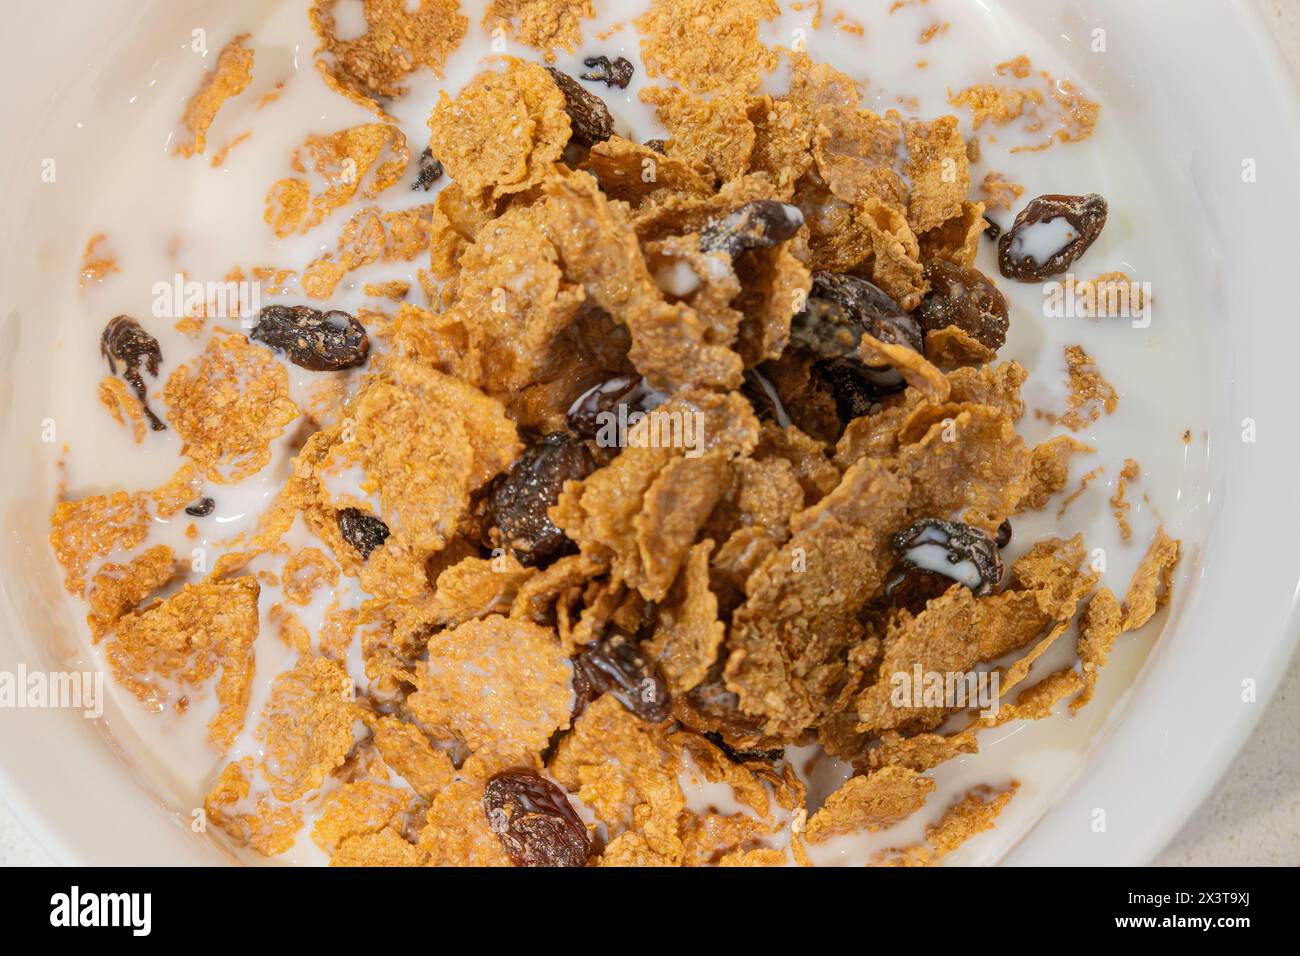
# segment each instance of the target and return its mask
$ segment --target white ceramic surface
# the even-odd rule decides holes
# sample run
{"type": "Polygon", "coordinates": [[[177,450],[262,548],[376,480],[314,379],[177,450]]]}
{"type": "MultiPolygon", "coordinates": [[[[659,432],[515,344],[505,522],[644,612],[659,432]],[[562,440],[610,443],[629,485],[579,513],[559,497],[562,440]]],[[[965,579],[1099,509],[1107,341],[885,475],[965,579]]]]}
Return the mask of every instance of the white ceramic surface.
{"type": "MultiPolygon", "coordinates": [[[[1006,3],[1069,62],[1129,130],[1151,131],[1131,141],[1132,161],[1159,172],[1155,208],[1169,209],[1168,220],[1137,225],[1169,232],[1169,242],[1185,254],[1187,281],[1202,306],[1188,311],[1188,321],[1222,323],[1210,340],[1222,343],[1207,366],[1209,482],[1198,486],[1208,537],[1192,542],[1167,630],[1147,659],[1128,701],[1088,743],[1090,757],[1006,862],[1144,862],[1165,842],[1227,764],[1263,705],[1240,702],[1240,681],[1254,678],[1265,701],[1296,632],[1292,612],[1300,558],[1285,547],[1300,528],[1300,512],[1289,486],[1298,455],[1286,432],[1285,393],[1296,332],[1285,320],[1294,309],[1277,277],[1287,275],[1287,218],[1277,210],[1300,208],[1290,171],[1300,160],[1293,95],[1247,6],[1216,1],[1023,2],[1006,3]],[[1104,61],[1091,58],[1078,41],[1100,24],[1112,40],[1104,61]],[[1259,422],[1260,441],[1242,444],[1239,424],[1247,416],[1259,422]],[[1247,156],[1258,160],[1259,182],[1243,184],[1239,169],[1247,156]],[[1195,68],[1209,58],[1234,65],[1231,75],[1195,68]],[[1107,810],[1107,831],[1093,833],[1094,810],[1107,810]]],[[[49,399],[17,382],[41,381],[51,323],[42,323],[40,276],[76,262],[81,233],[54,242],[61,215],[74,222],[76,205],[89,199],[96,183],[61,184],[56,195],[36,196],[40,158],[75,150],[111,148],[111,143],[80,141],[76,130],[46,120],[95,110],[95,80],[126,60],[147,60],[162,23],[137,14],[138,5],[57,1],[19,15],[31,19],[6,41],[0,79],[30,95],[5,102],[0,123],[7,139],[4,209],[11,227],[0,269],[7,300],[0,321],[12,350],[0,358],[0,413],[7,449],[28,449],[49,399]],[[59,24],[57,49],[16,40],[49,34],[59,24]]],[[[140,778],[166,781],[166,766],[136,773],[116,751],[106,728],[126,726],[110,709],[106,723],[93,724],[62,710],[0,712],[0,788],[57,859],[69,862],[211,862],[218,852],[190,837],[183,817],[138,785],[140,778]]],[[[13,454],[4,461],[3,621],[0,667],[45,666],[79,653],[62,611],[43,546],[50,489],[33,482],[31,462],[13,454]]],[[[168,3],[165,18],[173,28],[190,22],[203,3],[168,3]]],[[[1156,368],[1166,356],[1154,351],[1147,359],[1156,368]]]]}

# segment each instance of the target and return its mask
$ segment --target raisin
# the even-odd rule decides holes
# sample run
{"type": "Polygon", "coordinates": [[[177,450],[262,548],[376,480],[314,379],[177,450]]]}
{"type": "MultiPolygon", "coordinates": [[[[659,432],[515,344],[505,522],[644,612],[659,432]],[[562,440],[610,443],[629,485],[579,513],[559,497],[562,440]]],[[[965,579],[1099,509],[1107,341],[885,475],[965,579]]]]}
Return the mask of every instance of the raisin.
{"type": "Polygon", "coordinates": [[[893,607],[904,609],[915,615],[924,610],[929,601],[939,597],[951,587],[956,586],[952,579],[943,575],[905,566],[895,573],[886,583],[884,591],[885,597],[893,607]]]}
{"type": "Polygon", "coordinates": [[[837,359],[817,363],[814,368],[819,378],[829,387],[835,402],[837,415],[841,423],[845,425],[857,418],[874,412],[879,406],[881,397],[897,389],[891,386],[881,387],[873,385],[866,366],[857,360],[837,359]]]}
{"type": "Polygon", "coordinates": [[[858,359],[858,344],[864,331],[884,343],[901,345],[919,352],[923,345],[922,333],[915,321],[885,292],[867,280],[851,275],[819,271],[813,273],[813,283],[805,309],[793,318],[790,342],[822,359],[858,359]]]}
{"type": "Polygon", "coordinates": [[[581,672],[583,685],[593,697],[608,692],[633,713],[646,721],[657,723],[667,719],[672,711],[668,688],[653,661],[644,654],[633,639],[615,628],[610,633],[586,646],[574,661],[575,674],[581,672]]]}
{"type": "Polygon", "coordinates": [[[626,89],[634,73],[634,65],[624,57],[618,57],[611,61],[608,57],[601,55],[584,59],[584,64],[590,72],[581,74],[581,79],[589,81],[604,82],[607,86],[622,89],[626,89]]]}
{"type": "Polygon", "coordinates": [[[1009,518],[1001,524],[997,530],[995,542],[998,549],[1003,549],[1011,542],[1013,530],[1009,518]]]}
{"type": "Polygon", "coordinates": [[[983,234],[985,238],[992,241],[996,241],[1000,236],[1002,232],[1002,227],[995,221],[986,215],[983,218],[986,224],[986,228],[983,234]]]}
{"type": "Polygon", "coordinates": [[[166,430],[167,426],[151,410],[147,401],[147,390],[141,369],[153,377],[157,377],[162,357],[158,341],[148,333],[133,319],[125,315],[119,315],[112,319],[106,326],[101,336],[100,348],[112,374],[120,374],[130,386],[141,403],[143,411],[153,431],[166,430]]]}
{"type": "Polygon", "coordinates": [[[293,364],[312,371],[335,371],[359,366],[366,361],[370,345],[364,326],[350,315],[341,311],[322,312],[305,305],[293,306],[272,305],[263,308],[249,337],[287,355],[293,364]]]}
{"type": "Polygon", "coordinates": [[[931,288],[912,314],[924,332],[936,331],[955,325],[995,352],[1004,345],[1009,324],[1009,313],[1005,298],[989,279],[976,269],[962,266],[945,260],[934,260],[926,266],[924,274],[931,288]]]}
{"type": "Polygon", "coordinates": [[[215,505],[214,498],[204,497],[194,504],[186,507],[184,510],[188,514],[195,517],[205,517],[213,512],[215,505]]]}
{"type": "Polygon", "coordinates": [[[1091,245],[1101,233],[1107,219],[1108,207],[1106,200],[1097,193],[1084,196],[1046,195],[1035,198],[1016,217],[1011,228],[1003,233],[998,242],[999,266],[1003,276],[1020,281],[1033,282],[1063,274],[1091,245]],[[1042,238],[1030,242],[1032,230],[1051,230],[1060,219],[1065,221],[1066,227],[1057,227],[1060,233],[1048,249],[1037,248],[1043,244],[1042,238]]]}
{"type": "Polygon", "coordinates": [[[804,224],[803,214],[797,206],[773,200],[757,200],[745,204],[718,218],[711,220],[700,232],[699,247],[703,252],[723,251],[733,258],[746,250],[770,247],[787,240],[794,236],[804,224]]]}
{"type": "Polygon", "coordinates": [[[707,731],[702,735],[716,746],[734,763],[743,763],[756,761],[775,762],[784,758],[784,748],[744,750],[734,748],[726,742],[721,733],[714,731],[707,731]]]}
{"type": "Polygon", "coordinates": [[[662,139],[653,139],[645,141],[644,146],[666,156],[666,141],[662,139]]]}
{"type": "Polygon", "coordinates": [[[428,191],[444,174],[444,168],[441,162],[433,158],[431,149],[427,146],[419,156],[419,171],[416,179],[411,185],[412,190],[422,189],[428,191]]]}
{"type": "Polygon", "coordinates": [[[354,508],[345,508],[338,512],[338,521],[340,532],[345,540],[360,553],[363,559],[368,559],[373,552],[385,543],[390,534],[389,528],[382,520],[364,511],[354,508]]]}
{"type": "Polygon", "coordinates": [[[513,464],[507,474],[498,479],[489,494],[486,514],[489,542],[493,547],[506,547],[516,560],[527,566],[540,566],[576,550],[575,546],[551,520],[546,511],[556,503],[566,481],[583,479],[595,469],[596,463],[591,451],[582,441],[557,431],[529,446],[513,464]]]}
{"type": "Polygon", "coordinates": [[[527,769],[512,769],[494,775],[484,787],[483,808],[490,827],[514,865],[528,867],[583,867],[591,854],[592,846],[587,829],[561,789],[535,772],[527,769]]]}
{"type": "Polygon", "coordinates": [[[667,396],[650,387],[641,376],[616,374],[585,391],[572,403],[566,415],[567,424],[575,433],[585,438],[597,439],[604,425],[618,420],[620,407],[626,407],[625,416],[651,411],[666,400],[667,396]]]}
{"type": "Polygon", "coordinates": [[[572,124],[571,141],[589,147],[609,139],[614,133],[614,121],[604,101],[586,90],[571,77],[555,68],[546,67],[565,98],[565,109],[572,124]]]}
{"type": "Polygon", "coordinates": [[[1002,578],[1003,563],[994,539],[984,531],[964,523],[939,519],[923,519],[893,536],[892,545],[906,567],[938,574],[967,586],[978,596],[987,595],[1002,578]]]}

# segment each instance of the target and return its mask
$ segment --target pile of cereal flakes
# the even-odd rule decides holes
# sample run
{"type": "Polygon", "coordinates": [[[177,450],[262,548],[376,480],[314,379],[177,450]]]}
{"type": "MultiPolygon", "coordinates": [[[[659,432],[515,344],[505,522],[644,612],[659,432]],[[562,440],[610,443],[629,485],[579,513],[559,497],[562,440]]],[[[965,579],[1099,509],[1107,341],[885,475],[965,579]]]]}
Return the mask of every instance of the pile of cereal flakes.
{"type": "MultiPolygon", "coordinates": [[[[1017,433],[1024,368],[997,358],[1009,324],[1004,296],[972,264],[987,223],[957,119],[876,115],[846,74],[758,39],[774,0],[655,0],[637,23],[645,72],[665,83],[643,90],[670,137],[642,144],[620,136],[598,85],[626,86],[631,64],[606,60],[581,80],[548,67],[555,49],[580,49],[588,0],[495,0],[489,12],[543,61],[499,57],[453,98],[444,92],[428,118],[429,149],[417,159],[384,108],[422,66],[438,72],[469,29],[454,0],[367,0],[367,33],[339,41],[328,0],[310,8],[323,80],[376,114],[374,122],[309,139],[267,196],[267,226],[283,237],[313,228],[354,199],[374,203],[414,174],[425,189],[446,175],[431,203],[394,212],[369,204],[342,227],[337,249],[302,269],[298,305],[268,305],[252,330],[213,329],[198,360],[173,370],[155,397],[145,387],[162,360],[156,339],[127,316],[105,329],[103,403],[128,428],[174,428],[185,460],[164,487],[60,502],[50,540],[116,680],[159,712],[182,692],[216,696],[208,739],[223,754],[241,732],[254,734],[257,754],[226,761],[205,800],[208,819],[238,843],[270,856],[290,849],[303,831],[339,865],[769,865],[809,862],[809,844],[895,824],[926,804],[937,764],[976,751],[981,728],[1085,705],[1119,635],[1144,625],[1167,599],[1180,545],[1159,531],[1125,596],[1098,587],[1080,536],[1040,541],[1004,570],[1012,519],[1063,490],[1071,456],[1089,447],[1065,434],[1029,448],[1017,433]],[[204,488],[240,481],[268,465],[273,440],[305,424],[290,476],[253,534],[237,538],[204,576],[149,539],[154,519],[211,511],[204,488]],[[969,672],[998,661],[1005,703],[994,717],[937,703],[901,708],[891,696],[895,672],[969,672]],[[402,304],[393,312],[332,313],[313,307],[363,264],[428,256],[420,307],[401,282],[373,290],[402,304]],[[313,635],[287,605],[270,609],[279,633],[261,634],[260,589],[272,580],[295,607],[351,576],[366,596],[352,608],[335,602],[313,635]],[[815,745],[853,771],[818,807],[785,748],[815,745]],[[256,646],[269,639],[296,650],[259,713],[250,713],[256,646]],[[1075,626],[1078,662],[1027,684],[1031,663],[1075,626]],[[312,408],[289,399],[287,362],[322,375],[312,408]],[[729,786],[734,806],[692,806],[688,783],[729,786]],[[284,535],[301,521],[319,546],[290,549],[284,535]],[[784,96],[757,92],[775,69],[790,74],[784,96]],[[265,555],[280,559],[279,574],[247,570],[265,555]],[[357,494],[331,478],[363,474],[357,494]]],[[[1003,274],[1021,280],[1060,274],[1096,237],[1106,218],[1102,197],[1044,196],[1029,203],[998,243],[1003,274]],[[1072,242],[1044,264],[1019,249],[1023,230],[1064,216],[1072,242]]],[[[924,842],[878,854],[878,864],[928,865],[992,823],[1016,787],[972,789],[928,828],[924,842]]],[[[235,38],[185,114],[195,153],[223,99],[247,86],[255,53],[235,38]]],[[[1059,424],[1080,431],[1115,407],[1115,392],[1077,346],[1068,355],[1073,397],[1059,424]]],[[[983,122],[1021,122],[1045,100],[988,87],[959,94],[983,122]]],[[[1020,187],[985,180],[987,200],[1010,207],[1020,187]]],[[[292,288],[288,269],[257,276],[292,288]]]]}

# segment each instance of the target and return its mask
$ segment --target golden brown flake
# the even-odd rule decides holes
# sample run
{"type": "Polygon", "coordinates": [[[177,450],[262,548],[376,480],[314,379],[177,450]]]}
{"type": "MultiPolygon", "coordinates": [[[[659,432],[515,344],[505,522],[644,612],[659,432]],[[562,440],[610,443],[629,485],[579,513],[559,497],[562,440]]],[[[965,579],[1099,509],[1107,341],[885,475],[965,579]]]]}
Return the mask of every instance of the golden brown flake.
{"type": "Polygon", "coordinates": [[[234,38],[221,50],[214,70],[206,74],[200,87],[188,102],[182,119],[189,134],[189,140],[178,144],[174,151],[179,155],[187,157],[205,152],[207,132],[219,110],[226,100],[241,93],[251,82],[254,52],[243,45],[249,34],[242,34],[234,38]]]}
{"type": "Polygon", "coordinates": [[[775,0],[653,0],[650,10],[635,21],[636,28],[641,35],[641,54],[649,77],[665,76],[698,93],[731,88],[752,91],[777,64],[777,56],[759,40],[759,27],[763,22],[779,16],[780,10],[775,0]]]}

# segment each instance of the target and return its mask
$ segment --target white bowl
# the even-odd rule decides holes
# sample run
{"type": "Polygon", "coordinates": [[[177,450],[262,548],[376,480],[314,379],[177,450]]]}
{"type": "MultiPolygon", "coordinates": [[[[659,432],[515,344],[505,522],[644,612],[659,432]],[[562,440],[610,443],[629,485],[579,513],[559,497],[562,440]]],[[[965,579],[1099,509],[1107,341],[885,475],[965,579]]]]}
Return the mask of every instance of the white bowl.
{"type": "MultiPolygon", "coordinates": [[[[1018,0],[1005,4],[1055,47],[1128,130],[1141,130],[1128,146],[1161,172],[1152,206],[1168,215],[1142,227],[1159,231],[1185,264],[1187,312],[1164,321],[1184,321],[1213,347],[1197,364],[1211,411],[1197,454],[1209,450],[1208,479],[1194,486],[1201,538],[1186,540],[1180,586],[1163,632],[1125,698],[1087,743],[1087,757],[1016,847],[1002,846],[990,855],[1009,863],[1141,863],[1149,861],[1193,810],[1241,746],[1286,665],[1297,631],[1294,613],[1300,570],[1300,498],[1293,489],[1300,452],[1292,436],[1291,393],[1300,341],[1289,284],[1294,268],[1293,220],[1300,212],[1298,106],[1288,77],[1250,5],[1216,0],[1018,0]],[[1107,30],[1108,52],[1102,61],[1088,55],[1084,40],[1097,25],[1107,30]],[[1257,424],[1258,442],[1241,441],[1242,421],[1257,424]],[[1242,163],[1256,161],[1258,181],[1242,182],[1242,163]],[[1243,681],[1254,682],[1254,703],[1243,702],[1243,681]],[[1105,810],[1106,830],[1093,827],[1097,809],[1105,810]]],[[[85,236],[66,228],[96,189],[96,153],[114,148],[112,130],[82,127],[123,73],[165,55],[202,20],[206,0],[143,4],[135,0],[47,0],[8,12],[11,27],[0,39],[5,229],[0,281],[6,300],[0,316],[0,432],[4,440],[0,554],[0,671],[70,669],[86,666],[83,640],[60,595],[60,575],[45,544],[54,489],[46,478],[51,449],[39,442],[55,345],[47,284],[76,273],[85,236]],[[42,159],[58,159],[58,183],[41,182],[42,159]]],[[[169,769],[141,755],[111,698],[104,719],[91,721],[70,710],[9,710],[0,714],[0,794],[60,863],[201,865],[226,858],[215,846],[190,834],[188,812],[169,801],[169,769]]]]}

